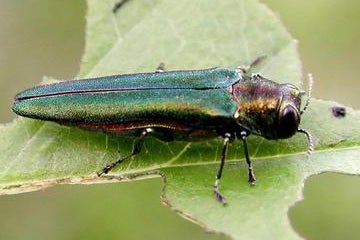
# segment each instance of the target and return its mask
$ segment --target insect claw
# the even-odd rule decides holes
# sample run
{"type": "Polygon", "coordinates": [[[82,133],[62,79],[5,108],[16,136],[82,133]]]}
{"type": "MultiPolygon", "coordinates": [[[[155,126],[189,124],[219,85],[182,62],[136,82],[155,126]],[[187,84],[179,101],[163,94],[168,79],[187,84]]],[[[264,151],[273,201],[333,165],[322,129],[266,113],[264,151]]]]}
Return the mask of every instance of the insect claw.
{"type": "Polygon", "coordinates": [[[214,187],[214,193],[216,200],[223,204],[224,205],[226,205],[227,204],[226,199],[220,192],[218,186],[218,180],[216,180],[214,187]]]}
{"type": "Polygon", "coordinates": [[[217,178],[214,184],[214,193],[216,200],[223,204],[224,205],[228,204],[226,202],[226,198],[220,193],[219,188],[219,179],[217,178]]]}
{"type": "Polygon", "coordinates": [[[107,174],[114,166],[114,164],[110,164],[106,166],[101,170],[99,172],[98,170],[97,174],[99,177],[104,174],[107,174]]]}
{"type": "Polygon", "coordinates": [[[217,190],[214,190],[215,197],[217,201],[218,201],[224,205],[228,205],[227,204],[225,197],[217,190]]]}
{"type": "Polygon", "coordinates": [[[256,181],[256,178],[252,168],[249,168],[248,171],[248,181],[251,185],[255,185],[256,181]]]}

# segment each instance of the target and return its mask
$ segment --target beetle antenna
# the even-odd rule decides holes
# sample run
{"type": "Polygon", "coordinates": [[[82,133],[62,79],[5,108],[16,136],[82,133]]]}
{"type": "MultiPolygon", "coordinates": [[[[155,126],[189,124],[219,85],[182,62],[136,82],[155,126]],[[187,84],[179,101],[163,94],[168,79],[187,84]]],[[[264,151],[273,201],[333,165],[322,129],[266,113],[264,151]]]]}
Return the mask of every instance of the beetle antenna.
{"type": "Polygon", "coordinates": [[[313,79],[313,77],[311,73],[309,73],[308,76],[309,87],[308,88],[307,100],[304,107],[301,111],[300,114],[303,114],[307,108],[310,102],[312,95],[313,79]]]}
{"type": "Polygon", "coordinates": [[[306,130],[301,128],[300,127],[297,131],[301,133],[305,134],[305,135],[307,138],[307,143],[308,147],[307,152],[307,157],[309,158],[311,155],[314,149],[313,142],[313,138],[311,134],[306,130]]]}

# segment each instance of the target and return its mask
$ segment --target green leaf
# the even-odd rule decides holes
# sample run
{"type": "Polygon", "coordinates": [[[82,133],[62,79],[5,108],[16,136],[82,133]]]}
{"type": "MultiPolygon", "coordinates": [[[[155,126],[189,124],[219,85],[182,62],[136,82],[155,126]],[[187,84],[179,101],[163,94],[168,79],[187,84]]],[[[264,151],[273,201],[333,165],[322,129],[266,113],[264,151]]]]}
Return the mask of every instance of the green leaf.
{"type": "MultiPolygon", "coordinates": [[[[253,238],[295,239],[299,238],[290,225],[287,214],[288,208],[301,198],[302,184],[308,176],[325,171],[334,171],[356,174],[360,174],[360,113],[348,107],[346,118],[335,118],[330,109],[337,103],[318,100],[313,100],[308,111],[304,113],[301,125],[314,135],[316,151],[310,159],[305,159],[306,139],[300,134],[288,140],[270,141],[252,135],[249,139],[249,148],[258,180],[257,187],[248,186],[242,146],[239,141],[234,141],[231,146],[221,185],[222,190],[229,203],[225,208],[212,197],[212,187],[218,164],[221,140],[215,139],[211,141],[194,143],[180,142],[165,143],[152,138],[146,139],[144,151],[135,158],[123,164],[102,179],[94,173],[109,162],[130,151],[134,139],[126,136],[115,136],[62,126],[52,123],[20,118],[11,123],[0,127],[0,161],[1,165],[0,192],[4,194],[35,190],[59,183],[104,182],[116,179],[123,180],[163,176],[166,182],[162,200],[180,214],[212,231],[222,232],[236,239],[253,238]]],[[[276,81],[301,85],[301,66],[296,47],[296,43],[277,18],[267,7],[253,0],[208,1],[203,0],[193,1],[187,0],[179,1],[159,0],[126,2],[116,14],[111,13],[115,1],[102,1],[88,0],[86,47],[79,77],[90,77],[123,73],[154,71],[160,62],[166,62],[166,69],[194,69],[218,66],[230,66],[245,65],[258,56],[267,55],[266,59],[255,70],[276,81]]]]}

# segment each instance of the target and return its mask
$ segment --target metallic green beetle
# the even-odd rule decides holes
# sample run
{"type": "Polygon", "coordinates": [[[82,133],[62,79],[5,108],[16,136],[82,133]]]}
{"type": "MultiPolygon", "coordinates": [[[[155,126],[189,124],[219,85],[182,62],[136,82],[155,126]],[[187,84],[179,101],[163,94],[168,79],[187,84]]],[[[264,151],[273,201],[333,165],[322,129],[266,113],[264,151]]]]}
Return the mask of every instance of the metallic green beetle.
{"type": "Polygon", "coordinates": [[[164,141],[190,141],[207,139],[219,136],[223,137],[223,144],[220,165],[214,186],[214,192],[216,199],[223,203],[227,202],[219,190],[219,181],[221,177],[229,143],[236,138],[243,140],[245,156],[248,167],[248,181],[253,184],[256,180],[248,153],[246,138],[249,134],[255,134],[271,140],[289,138],[297,132],[305,133],[308,140],[308,154],[312,151],[312,137],[306,130],[299,128],[301,114],[308,106],[310,94],[303,110],[300,110],[302,92],[292,84],[278,84],[258,74],[252,75],[247,75],[247,68],[215,68],[200,70],[163,71],[163,66],[159,66],[156,72],[119,75],[63,82],[35,87],[17,94],[12,108],[14,112],[22,116],[55,122],[66,125],[71,125],[91,130],[99,130],[112,133],[123,132],[137,136],[131,153],[108,165],[98,172],[99,176],[108,172],[118,164],[140,152],[144,137],[149,134],[164,141]]]}

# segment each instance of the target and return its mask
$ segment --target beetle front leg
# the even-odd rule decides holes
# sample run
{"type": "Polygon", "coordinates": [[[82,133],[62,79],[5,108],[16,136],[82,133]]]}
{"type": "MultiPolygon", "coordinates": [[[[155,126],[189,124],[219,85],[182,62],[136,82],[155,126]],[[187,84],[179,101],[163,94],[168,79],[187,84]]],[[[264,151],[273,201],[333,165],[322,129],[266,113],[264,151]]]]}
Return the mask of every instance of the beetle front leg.
{"type": "Polygon", "coordinates": [[[221,178],[223,169],[225,162],[226,157],[230,139],[231,139],[231,135],[228,133],[226,133],[224,138],[222,150],[221,160],[220,165],[216,178],[214,185],[214,190],[215,198],[220,202],[224,204],[226,204],[226,200],[224,196],[220,193],[219,186],[219,182],[221,178]]]}
{"type": "Polygon", "coordinates": [[[246,137],[249,135],[244,131],[243,130],[240,134],[243,142],[244,147],[244,151],[246,160],[248,167],[248,182],[253,185],[255,184],[256,180],[256,178],[253,170],[251,161],[249,156],[247,144],[246,137]]]}
{"type": "Polygon", "coordinates": [[[143,129],[140,135],[135,141],[133,145],[133,148],[131,153],[121,158],[116,161],[111,163],[106,166],[100,171],[97,172],[97,175],[100,176],[103,174],[106,174],[116,166],[126,160],[139,153],[141,153],[140,152],[142,148],[145,136],[149,134],[148,133],[152,132],[154,130],[151,128],[145,128],[147,129],[143,129]]]}

